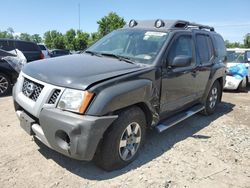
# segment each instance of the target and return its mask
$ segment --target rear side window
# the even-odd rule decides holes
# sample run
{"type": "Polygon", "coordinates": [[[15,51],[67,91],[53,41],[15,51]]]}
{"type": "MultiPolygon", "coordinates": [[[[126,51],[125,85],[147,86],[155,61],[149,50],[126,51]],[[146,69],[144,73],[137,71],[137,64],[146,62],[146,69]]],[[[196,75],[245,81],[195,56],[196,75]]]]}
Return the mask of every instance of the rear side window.
{"type": "Polygon", "coordinates": [[[213,51],[212,41],[211,41],[210,37],[206,35],[199,34],[197,35],[196,36],[198,54],[200,59],[200,63],[203,64],[209,63],[213,56],[214,56],[213,51]]]}
{"type": "Polygon", "coordinates": [[[17,42],[16,43],[16,48],[20,50],[21,51],[39,51],[38,46],[35,44],[27,42],[19,41],[17,42]]]}
{"type": "Polygon", "coordinates": [[[0,49],[7,51],[10,51],[15,49],[13,45],[13,42],[12,41],[4,40],[5,41],[0,41],[0,49]]]}
{"type": "Polygon", "coordinates": [[[216,34],[212,37],[214,38],[214,43],[215,51],[216,53],[220,60],[221,59],[223,61],[224,61],[227,53],[226,50],[225,44],[223,39],[220,35],[216,34]]]}
{"type": "Polygon", "coordinates": [[[38,45],[41,50],[46,50],[45,46],[43,45],[38,45]]]}

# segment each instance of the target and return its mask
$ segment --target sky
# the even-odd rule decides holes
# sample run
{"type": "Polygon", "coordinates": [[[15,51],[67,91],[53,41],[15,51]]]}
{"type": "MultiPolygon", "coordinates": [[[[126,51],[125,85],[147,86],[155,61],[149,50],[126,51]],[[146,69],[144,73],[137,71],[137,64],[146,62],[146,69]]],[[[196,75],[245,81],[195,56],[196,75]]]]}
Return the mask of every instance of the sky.
{"type": "Polygon", "coordinates": [[[0,21],[0,31],[6,30],[8,27],[12,27],[16,33],[25,32],[32,34],[38,33],[42,36],[47,30],[57,30],[63,33],[71,28],[78,29],[79,27],[79,15],[78,6],[80,3],[80,29],[87,32],[96,32],[99,25],[95,22],[112,11],[116,13],[127,21],[131,19],[139,20],[152,19],[180,19],[203,24],[207,24],[215,27],[215,30],[223,36],[225,40],[240,42],[243,42],[244,35],[250,32],[250,0],[179,0],[100,0],[86,0],[84,1],[76,0],[1,0],[0,21]]]}

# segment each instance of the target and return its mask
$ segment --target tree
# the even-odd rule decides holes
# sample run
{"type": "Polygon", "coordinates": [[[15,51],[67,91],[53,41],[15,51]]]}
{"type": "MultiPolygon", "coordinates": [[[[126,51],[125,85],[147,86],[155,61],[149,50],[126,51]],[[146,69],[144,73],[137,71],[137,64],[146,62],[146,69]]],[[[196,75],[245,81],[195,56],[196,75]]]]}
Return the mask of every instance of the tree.
{"type": "Polygon", "coordinates": [[[41,43],[42,41],[42,39],[39,34],[34,34],[31,36],[31,40],[36,43],[41,43]]]}
{"type": "Polygon", "coordinates": [[[123,27],[126,23],[124,19],[123,18],[118,16],[115,12],[112,12],[105,16],[98,21],[97,22],[98,26],[99,24],[98,30],[100,37],[102,37],[107,34],[111,32],[116,29],[123,27]]]}
{"type": "Polygon", "coordinates": [[[64,36],[59,32],[55,30],[51,30],[53,31],[48,31],[44,33],[44,41],[47,47],[53,49],[53,48],[58,49],[65,49],[66,45],[65,44],[64,36]]]}
{"type": "Polygon", "coordinates": [[[225,44],[227,48],[244,48],[244,44],[242,44],[238,42],[232,42],[232,44],[229,40],[225,40],[225,44]]]}
{"type": "Polygon", "coordinates": [[[71,30],[68,30],[64,36],[65,38],[66,48],[69,49],[74,49],[74,44],[76,36],[76,33],[74,29],[69,29],[71,30]]]}
{"type": "Polygon", "coordinates": [[[90,36],[88,33],[84,32],[78,30],[77,33],[76,38],[74,40],[74,50],[78,51],[79,50],[83,50],[87,48],[88,44],[88,43],[90,36]]]}
{"type": "Polygon", "coordinates": [[[13,36],[14,32],[13,28],[10,27],[6,30],[8,31],[0,31],[0,38],[6,38],[13,39],[14,38],[14,34],[13,36]]]}
{"type": "Polygon", "coordinates": [[[250,33],[249,33],[245,35],[244,40],[244,45],[246,48],[250,48],[250,33]]]}
{"type": "Polygon", "coordinates": [[[91,33],[88,41],[88,46],[90,46],[95,43],[95,42],[101,38],[98,32],[93,32],[95,33],[91,33]]]}
{"type": "Polygon", "coordinates": [[[32,41],[31,36],[30,34],[26,33],[21,33],[19,37],[18,38],[18,39],[26,41],[32,41]]]}

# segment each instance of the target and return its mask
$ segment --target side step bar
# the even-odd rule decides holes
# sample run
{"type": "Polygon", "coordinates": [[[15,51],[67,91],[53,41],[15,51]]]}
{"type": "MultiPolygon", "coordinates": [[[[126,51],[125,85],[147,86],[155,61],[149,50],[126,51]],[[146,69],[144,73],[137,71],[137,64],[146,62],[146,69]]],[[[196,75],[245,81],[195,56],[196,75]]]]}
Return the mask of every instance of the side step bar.
{"type": "Polygon", "coordinates": [[[160,133],[175,125],[184,120],[197,113],[201,111],[205,108],[203,105],[196,105],[190,108],[186,111],[181,112],[178,114],[169,118],[165,121],[162,122],[156,126],[156,130],[160,133]]]}

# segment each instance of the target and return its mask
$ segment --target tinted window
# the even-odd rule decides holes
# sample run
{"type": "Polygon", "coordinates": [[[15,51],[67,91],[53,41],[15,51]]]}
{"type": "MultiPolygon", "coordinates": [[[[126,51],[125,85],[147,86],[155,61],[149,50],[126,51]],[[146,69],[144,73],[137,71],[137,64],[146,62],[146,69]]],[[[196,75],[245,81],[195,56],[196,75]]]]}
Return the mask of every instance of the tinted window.
{"type": "Polygon", "coordinates": [[[20,41],[16,42],[16,48],[20,50],[21,51],[38,51],[38,49],[37,45],[32,43],[20,41]]]}
{"type": "MultiPolygon", "coordinates": [[[[173,62],[173,61],[176,56],[183,55],[191,57],[193,57],[193,51],[194,45],[193,40],[191,35],[183,35],[179,37],[178,37],[171,46],[168,56],[168,62],[173,62]]],[[[193,62],[194,64],[194,61],[193,62]]]]}
{"type": "Polygon", "coordinates": [[[209,62],[213,56],[213,51],[212,42],[210,38],[211,37],[209,37],[205,35],[198,34],[196,37],[198,52],[198,53],[200,60],[201,64],[208,63],[209,63],[209,62]]]}
{"type": "Polygon", "coordinates": [[[249,63],[250,61],[250,51],[246,51],[246,59],[249,63]]]}
{"type": "Polygon", "coordinates": [[[215,46],[214,44],[215,51],[218,57],[222,59],[224,62],[224,59],[226,55],[226,49],[225,44],[223,38],[219,35],[215,34],[217,35],[214,35],[214,42],[215,46]]]}
{"type": "Polygon", "coordinates": [[[13,42],[11,41],[3,40],[5,41],[0,41],[0,49],[7,51],[10,51],[15,49],[13,46],[13,42]]]}
{"type": "Polygon", "coordinates": [[[46,50],[45,46],[43,45],[38,45],[41,50],[46,50]]]}

